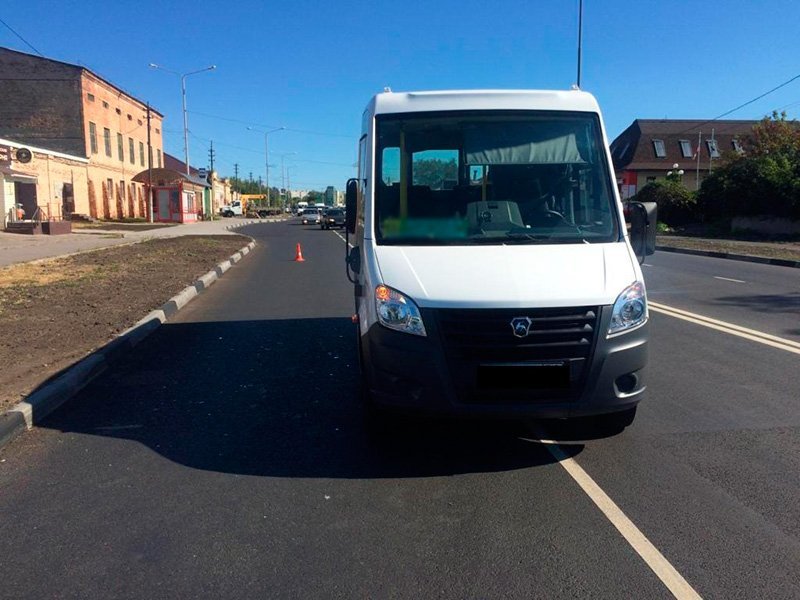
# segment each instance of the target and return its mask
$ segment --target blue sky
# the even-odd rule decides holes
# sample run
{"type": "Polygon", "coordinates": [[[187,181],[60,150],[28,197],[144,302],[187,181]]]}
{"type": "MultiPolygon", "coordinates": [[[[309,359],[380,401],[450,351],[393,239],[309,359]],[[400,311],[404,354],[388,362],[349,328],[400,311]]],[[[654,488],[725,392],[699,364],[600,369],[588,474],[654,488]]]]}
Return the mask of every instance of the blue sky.
{"type": "MultiPolygon", "coordinates": [[[[388,85],[397,91],[429,89],[500,88],[567,89],[576,79],[577,0],[534,0],[501,2],[406,0],[358,2],[295,0],[288,2],[104,2],[65,0],[57,3],[31,0],[3,4],[2,19],[47,57],[85,65],[165,113],[165,150],[182,158],[183,150],[179,78],[147,68],[151,61],[183,73],[216,64],[217,70],[187,78],[191,163],[206,167],[209,140],[214,140],[219,171],[231,176],[234,163],[240,163],[240,177],[264,175],[264,137],[246,127],[287,127],[269,136],[271,185],[279,184],[282,153],[294,189],[322,189],[329,184],[341,189],[353,170],[361,112],[371,96],[388,85]]],[[[584,0],[583,88],[598,96],[611,140],[636,118],[713,118],[800,74],[800,4],[793,1],[727,2],[584,0]]],[[[758,118],[782,107],[794,119],[800,111],[800,79],[727,118],[758,118]]],[[[28,52],[30,48],[0,24],[0,45],[28,52]]]]}

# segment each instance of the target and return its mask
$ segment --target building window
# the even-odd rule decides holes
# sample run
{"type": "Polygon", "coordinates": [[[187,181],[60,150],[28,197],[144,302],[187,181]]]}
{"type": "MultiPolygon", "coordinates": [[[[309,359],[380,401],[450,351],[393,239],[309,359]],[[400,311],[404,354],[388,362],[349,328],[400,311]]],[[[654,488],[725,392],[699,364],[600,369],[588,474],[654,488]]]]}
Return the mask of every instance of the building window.
{"type": "Polygon", "coordinates": [[[119,188],[120,196],[123,202],[126,200],[126,188],[124,180],[121,180],[120,183],[119,188]]]}
{"type": "Polygon", "coordinates": [[[89,133],[91,152],[93,154],[98,154],[98,144],[97,137],[96,124],[92,122],[89,122],[89,133]]]}
{"type": "Polygon", "coordinates": [[[143,123],[141,119],[138,119],[137,122],[138,125],[141,126],[143,125],[143,123]]]}
{"type": "Polygon", "coordinates": [[[109,106],[108,102],[104,101],[102,103],[103,108],[108,109],[109,107],[109,106]]]}
{"type": "Polygon", "coordinates": [[[719,158],[720,156],[716,140],[712,139],[706,141],[706,142],[710,157],[715,158],[719,158]]]}
{"type": "Polygon", "coordinates": [[[87,93],[87,100],[91,102],[93,102],[95,101],[95,97],[93,94],[89,93],[87,93]]]}
{"type": "Polygon", "coordinates": [[[666,151],[664,141],[660,139],[653,139],[652,141],[656,157],[661,158],[666,158],[666,151]]]}
{"type": "Polygon", "coordinates": [[[656,181],[656,177],[654,176],[647,176],[646,179],[646,183],[652,183],[656,181]]]}
{"type": "Polygon", "coordinates": [[[736,138],[735,137],[732,141],[732,145],[735,152],[739,154],[744,154],[744,149],[741,144],[740,140],[736,138]]]}
{"type": "Polygon", "coordinates": [[[157,149],[157,162],[158,168],[161,168],[162,166],[162,153],[160,149],[157,149]]]}
{"type": "Polygon", "coordinates": [[[685,158],[692,158],[693,154],[690,140],[679,140],[682,156],[685,158]]]}
{"type": "Polygon", "coordinates": [[[117,137],[118,157],[120,161],[124,161],[124,148],[123,135],[118,132],[117,137]]]}
{"type": "Polygon", "coordinates": [[[130,162],[131,164],[135,164],[135,159],[134,142],[133,138],[129,138],[129,156],[130,162]]]}
{"type": "Polygon", "coordinates": [[[127,118],[130,122],[132,120],[132,116],[131,114],[127,114],[127,118]]]}
{"type": "Polygon", "coordinates": [[[144,167],[145,161],[145,157],[144,146],[143,142],[139,142],[139,151],[140,165],[144,167]]]}
{"type": "Polygon", "coordinates": [[[116,114],[121,115],[121,110],[120,108],[116,108],[115,110],[116,114]]]}
{"type": "Polygon", "coordinates": [[[110,129],[104,127],[104,148],[106,156],[110,157],[112,156],[111,143],[111,134],[110,129]]]}
{"type": "Polygon", "coordinates": [[[160,130],[159,128],[155,128],[155,132],[156,134],[160,134],[160,130]]]}

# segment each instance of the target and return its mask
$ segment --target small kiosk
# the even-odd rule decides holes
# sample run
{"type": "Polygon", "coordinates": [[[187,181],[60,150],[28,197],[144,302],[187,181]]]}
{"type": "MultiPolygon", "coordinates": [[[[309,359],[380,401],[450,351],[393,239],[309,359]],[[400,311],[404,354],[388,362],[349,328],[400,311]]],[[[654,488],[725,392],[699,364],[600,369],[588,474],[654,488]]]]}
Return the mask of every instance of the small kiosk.
{"type": "Polygon", "coordinates": [[[206,180],[195,176],[164,168],[154,168],[138,173],[132,180],[146,185],[151,184],[153,203],[153,221],[158,222],[169,222],[186,223],[195,222],[202,217],[204,190],[211,187],[206,180]]]}

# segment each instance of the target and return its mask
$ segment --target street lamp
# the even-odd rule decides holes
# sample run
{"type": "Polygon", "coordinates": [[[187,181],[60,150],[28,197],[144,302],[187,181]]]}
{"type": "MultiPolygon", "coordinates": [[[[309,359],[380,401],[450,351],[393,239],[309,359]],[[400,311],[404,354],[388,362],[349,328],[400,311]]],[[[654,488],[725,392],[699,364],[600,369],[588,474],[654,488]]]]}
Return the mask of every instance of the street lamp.
{"type": "Polygon", "coordinates": [[[265,131],[248,126],[247,129],[251,131],[262,132],[264,133],[265,154],[265,173],[266,177],[267,199],[268,207],[271,203],[270,202],[269,171],[269,161],[268,138],[269,134],[286,129],[284,127],[280,127],[265,131]]]}
{"type": "Polygon", "coordinates": [[[668,179],[674,179],[677,181],[682,181],[682,177],[684,174],[684,170],[679,168],[679,163],[673,163],[672,170],[668,171],[667,176],[668,179]]]}
{"type": "Polygon", "coordinates": [[[216,69],[216,65],[211,65],[205,68],[185,73],[180,73],[150,62],[149,67],[154,69],[158,69],[173,74],[178,75],[181,79],[182,103],[184,130],[184,153],[186,174],[190,175],[188,140],[188,118],[186,104],[186,78],[191,75],[200,73],[216,69]]]}

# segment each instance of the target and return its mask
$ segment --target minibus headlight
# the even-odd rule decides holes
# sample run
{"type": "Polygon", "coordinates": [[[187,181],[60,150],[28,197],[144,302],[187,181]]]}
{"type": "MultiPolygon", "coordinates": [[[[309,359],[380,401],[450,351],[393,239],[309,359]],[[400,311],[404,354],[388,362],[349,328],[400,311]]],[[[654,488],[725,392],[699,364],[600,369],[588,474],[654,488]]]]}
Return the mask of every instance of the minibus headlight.
{"type": "Polygon", "coordinates": [[[646,295],[644,283],[637,281],[625,289],[618,297],[613,306],[611,320],[607,335],[611,335],[632,330],[642,325],[647,321],[648,315],[646,295]]]}
{"type": "Polygon", "coordinates": [[[391,329],[420,336],[426,336],[426,331],[418,308],[414,302],[399,292],[384,285],[380,285],[375,288],[375,301],[379,322],[384,326],[391,329]]]}

